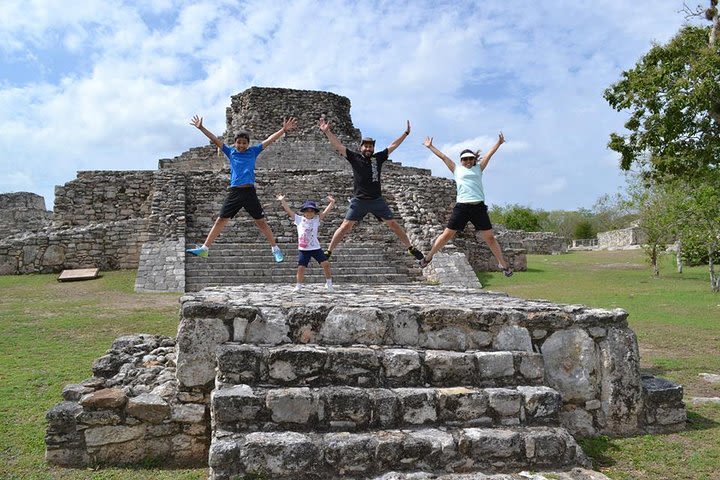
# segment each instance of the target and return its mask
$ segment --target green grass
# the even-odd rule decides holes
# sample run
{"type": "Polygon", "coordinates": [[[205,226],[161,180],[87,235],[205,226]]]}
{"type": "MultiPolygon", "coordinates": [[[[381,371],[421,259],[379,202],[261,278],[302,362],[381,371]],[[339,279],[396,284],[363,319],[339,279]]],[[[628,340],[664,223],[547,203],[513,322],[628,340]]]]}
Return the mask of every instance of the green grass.
{"type": "MultiPolygon", "coordinates": [[[[672,257],[662,257],[660,278],[655,278],[641,251],[600,251],[596,252],[578,252],[555,256],[536,255],[528,256],[528,272],[519,272],[508,280],[498,273],[479,274],[480,280],[487,290],[504,292],[522,298],[539,298],[561,303],[575,303],[604,308],[623,308],[629,313],[628,322],[639,338],[642,372],[665,377],[683,385],[686,403],[693,396],[720,397],[720,387],[705,383],[697,375],[702,372],[720,373],[720,295],[711,292],[707,267],[685,268],[682,274],[676,273],[672,257]]],[[[603,437],[581,442],[597,468],[613,479],[699,479],[716,480],[720,478],[720,406],[694,407],[688,403],[689,422],[687,431],[677,434],[645,436],[623,439],[610,439],[603,437]]]]}
{"type": "MultiPolygon", "coordinates": [[[[60,400],[63,386],[89,378],[93,361],[103,355],[117,336],[129,333],[176,334],[178,315],[178,294],[133,294],[135,271],[106,272],[99,280],[58,284],[55,275],[0,276],[0,445],[0,479],[205,479],[208,469],[182,470],[158,470],[151,461],[133,468],[67,469],[46,466],[44,459],[45,412],[60,400]]],[[[661,278],[654,279],[640,251],[620,252],[581,252],[558,256],[528,256],[528,272],[519,272],[508,280],[500,274],[480,274],[480,279],[487,289],[525,298],[542,298],[561,303],[576,303],[605,308],[624,307],[629,313],[629,323],[639,337],[643,370],[684,384],[686,396],[720,396],[720,387],[708,385],[697,378],[700,372],[720,373],[720,295],[710,293],[707,268],[689,268],[681,275],[674,272],[670,259],[663,259],[661,278]]],[[[678,434],[612,439],[602,437],[582,442],[597,467],[612,479],[718,479],[720,468],[720,407],[689,407],[689,430],[678,434]]]]}

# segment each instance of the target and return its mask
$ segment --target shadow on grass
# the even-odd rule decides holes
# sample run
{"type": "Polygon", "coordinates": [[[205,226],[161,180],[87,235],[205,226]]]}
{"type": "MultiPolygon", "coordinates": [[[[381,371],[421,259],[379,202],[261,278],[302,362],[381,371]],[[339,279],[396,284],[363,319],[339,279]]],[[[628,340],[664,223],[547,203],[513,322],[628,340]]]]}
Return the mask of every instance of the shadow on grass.
{"type": "Polygon", "coordinates": [[[597,437],[583,439],[578,442],[586,454],[590,457],[594,469],[601,467],[608,467],[613,466],[616,462],[612,457],[612,452],[621,450],[620,448],[613,440],[606,436],[601,436],[597,437]]]}
{"type": "Polygon", "coordinates": [[[720,427],[720,423],[710,418],[705,417],[693,411],[687,411],[687,426],[688,430],[696,431],[716,429],[716,428],[720,427]]]}
{"type": "MultiPolygon", "coordinates": [[[[493,277],[499,274],[501,272],[476,272],[478,279],[483,286],[484,287],[493,286],[493,277]]],[[[527,270],[515,271],[515,275],[535,274],[539,273],[543,273],[546,271],[542,269],[532,268],[528,268],[527,270]]]]}

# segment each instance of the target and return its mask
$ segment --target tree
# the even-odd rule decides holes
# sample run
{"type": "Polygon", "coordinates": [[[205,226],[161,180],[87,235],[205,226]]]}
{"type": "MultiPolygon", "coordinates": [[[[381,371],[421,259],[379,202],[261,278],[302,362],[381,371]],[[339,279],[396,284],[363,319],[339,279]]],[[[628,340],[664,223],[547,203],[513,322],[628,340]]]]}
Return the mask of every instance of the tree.
{"type": "Polygon", "coordinates": [[[685,26],[667,45],[655,45],[640,60],[633,69],[623,72],[622,79],[605,90],[604,97],[615,110],[631,110],[631,115],[624,127],[630,132],[624,136],[612,132],[608,146],[621,154],[621,168],[629,171],[634,164],[649,175],[682,178],[698,178],[720,167],[720,51],[718,43],[710,44],[707,38],[712,38],[710,27],[685,26]]]}
{"type": "Polygon", "coordinates": [[[574,239],[589,239],[595,237],[595,233],[592,225],[590,221],[586,220],[582,220],[575,226],[574,235],[574,239]]]}
{"type": "Polygon", "coordinates": [[[505,214],[505,227],[509,229],[520,230],[528,232],[536,232],[541,230],[538,216],[532,209],[518,205],[514,205],[509,208],[505,214]]]}

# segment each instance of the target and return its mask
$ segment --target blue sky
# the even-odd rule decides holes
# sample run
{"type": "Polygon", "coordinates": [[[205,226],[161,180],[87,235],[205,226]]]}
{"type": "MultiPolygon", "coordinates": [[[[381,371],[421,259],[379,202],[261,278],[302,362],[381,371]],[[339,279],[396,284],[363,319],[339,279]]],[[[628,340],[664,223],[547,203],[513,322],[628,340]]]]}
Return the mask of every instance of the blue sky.
{"type": "Polygon", "coordinates": [[[455,1],[216,1],[3,0],[0,15],[0,192],[29,191],[45,196],[47,208],[52,209],[55,187],[74,179],[78,170],[118,170],[155,169],[159,158],[173,157],[207,140],[187,123],[193,114],[201,114],[209,129],[222,134],[230,96],[254,86],[325,90],[350,97],[353,123],[366,135],[377,137],[379,146],[390,142],[404,130],[406,118],[412,122],[412,134],[392,157],[404,164],[431,168],[435,175],[447,176],[445,165],[421,145],[426,135],[434,137],[434,145],[454,158],[464,148],[488,149],[502,130],[508,140],[493,158],[484,175],[487,201],[496,204],[520,204],[548,210],[591,207],[600,195],[616,192],[625,182],[615,153],[605,148],[611,131],[621,131],[628,114],[613,112],[601,95],[655,43],[666,43],[685,22],[681,0],[579,0],[530,2],[513,0],[455,1]]]}

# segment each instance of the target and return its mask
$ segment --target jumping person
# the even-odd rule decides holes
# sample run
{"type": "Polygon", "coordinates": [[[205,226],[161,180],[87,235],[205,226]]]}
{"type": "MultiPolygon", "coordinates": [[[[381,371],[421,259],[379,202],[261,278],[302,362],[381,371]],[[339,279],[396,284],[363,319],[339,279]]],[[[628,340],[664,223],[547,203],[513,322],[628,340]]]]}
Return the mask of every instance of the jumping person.
{"type": "Polygon", "coordinates": [[[388,160],[389,155],[401,144],[410,133],[410,124],[408,120],[406,129],[401,135],[383,150],[379,152],[374,152],[375,142],[372,138],[363,138],[360,144],[360,152],[353,151],[345,147],[331,130],[330,124],[322,117],[319,121],[319,128],[327,137],[331,145],[339,154],[347,159],[353,169],[354,191],[354,196],[351,200],[349,209],[342,223],[334,233],[328,248],[325,252],[326,256],[330,258],[334,249],[355,224],[364,218],[366,214],[371,213],[386,224],[398,237],[403,244],[407,247],[407,251],[419,261],[423,259],[423,254],[412,245],[404,229],[394,220],[392,212],[381,194],[380,176],[383,163],[388,160]]]}
{"type": "Polygon", "coordinates": [[[329,293],[333,291],[331,267],[327,257],[321,248],[318,238],[318,231],[320,223],[335,205],[335,199],[328,194],[328,204],[321,214],[315,202],[309,200],[304,203],[300,209],[301,215],[297,215],[290,208],[283,194],[276,197],[281,203],[283,209],[293,221],[297,227],[298,235],[298,266],[296,274],[296,285],[292,291],[299,292],[303,283],[305,271],[311,259],[315,258],[323,269],[326,280],[326,288],[329,293]]]}
{"type": "Polygon", "coordinates": [[[472,222],[475,227],[489,247],[499,264],[500,268],[506,277],[512,276],[513,270],[503,256],[500,246],[495,237],[484,200],[484,192],[482,182],[482,174],[492,156],[505,141],[501,131],[497,141],[478,163],[479,151],[475,152],[468,149],[462,151],[460,155],[460,165],[456,166],[452,160],[436,148],[432,143],[432,137],[426,137],[423,144],[442,160],[453,174],[456,184],[457,194],[456,203],[447,226],[443,232],[435,241],[431,250],[420,263],[420,267],[425,267],[432,261],[433,255],[445,246],[457,233],[465,228],[468,222],[472,222]]]}
{"type": "Polygon", "coordinates": [[[230,220],[243,208],[254,220],[259,230],[266,238],[271,246],[272,253],[276,262],[282,262],[284,257],[274,238],[272,231],[266,219],[255,189],[255,165],[258,154],[283,136],[288,131],[296,127],[297,123],[296,119],[292,117],[283,120],[282,128],[268,137],[262,143],[250,146],[250,138],[248,132],[240,132],[235,136],[233,147],[228,146],[221,141],[211,132],[202,125],[203,118],[196,115],[192,118],[191,123],[208,137],[229,159],[231,174],[230,189],[219,214],[204,243],[201,247],[185,250],[190,254],[203,257],[208,256],[209,248],[230,220]]]}

